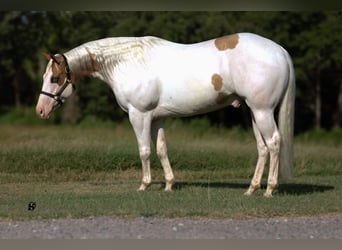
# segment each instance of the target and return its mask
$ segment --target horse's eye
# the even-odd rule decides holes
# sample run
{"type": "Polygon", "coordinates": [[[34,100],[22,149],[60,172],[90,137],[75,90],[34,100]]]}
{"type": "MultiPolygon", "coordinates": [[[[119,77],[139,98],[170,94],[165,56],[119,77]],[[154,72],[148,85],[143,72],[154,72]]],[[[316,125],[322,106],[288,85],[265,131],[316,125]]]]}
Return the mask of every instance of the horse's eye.
{"type": "Polygon", "coordinates": [[[52,76],[51,79],[51,83],[58,83],[59,81],[59,77],[56,77],[52,76]]]}

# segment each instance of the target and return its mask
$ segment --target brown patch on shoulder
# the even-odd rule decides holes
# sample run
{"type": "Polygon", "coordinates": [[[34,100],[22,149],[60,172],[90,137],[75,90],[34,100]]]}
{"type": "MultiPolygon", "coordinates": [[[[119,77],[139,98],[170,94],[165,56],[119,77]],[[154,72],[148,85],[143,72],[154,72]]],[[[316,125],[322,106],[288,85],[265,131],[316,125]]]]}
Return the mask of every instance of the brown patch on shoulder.
{"type": "Polygon", "coordinates": [[[239,41],[239,36],[238,34],[234,34],[232,35],[228,35],[215,39],[215,42],[214,42],[217,49],[223,51],[221,50],[233,49],[235,48],[239,41]]]}
{"type": "Polygon", "coordinates": [[[223,82],[222,78],[218,73],[217,75],[216,73],[212,75],[211,82],[214,87],[214,88],[216,91],[220,91],[222,88],[223,82]]]}

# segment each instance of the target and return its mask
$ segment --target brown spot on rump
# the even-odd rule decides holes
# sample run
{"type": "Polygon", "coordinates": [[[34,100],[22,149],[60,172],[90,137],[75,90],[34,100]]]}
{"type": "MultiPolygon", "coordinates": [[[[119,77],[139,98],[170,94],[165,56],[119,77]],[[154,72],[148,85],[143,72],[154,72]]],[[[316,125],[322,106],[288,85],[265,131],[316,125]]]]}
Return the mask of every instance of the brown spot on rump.
{"type": "Polygon", "coordinates": [[[228,35],[215,39],[215,42],[214,42],[217,49],[222,51],[225,50],[230,49],[234,49],[238,43],[239,41],[239,35],[237,34],[231,34],[233,35],[228,35]]]}
{"type": "Polygon", "coordinates": [[[216,74],[216,73],[212,75],[211,82],[214,87],[214,88],[216,91],[220,91],[221,90],[223,85],[223,81],[222,77],[218,74],[216,74]]]}

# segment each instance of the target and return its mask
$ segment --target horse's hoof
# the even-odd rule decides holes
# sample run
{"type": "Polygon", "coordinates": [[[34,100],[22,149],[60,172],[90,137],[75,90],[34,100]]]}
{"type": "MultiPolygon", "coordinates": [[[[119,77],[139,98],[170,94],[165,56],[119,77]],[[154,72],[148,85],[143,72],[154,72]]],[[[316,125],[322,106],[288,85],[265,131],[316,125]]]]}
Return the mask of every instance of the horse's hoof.
{"type": "Polygon", "coordinates": [[[251,196],[253,193],[253,191],[248,190],[243,194],[246,196],[251,196]]]}
{"type": "Polygon", "coordinates": [[[268,184],[267,188],[264,194],[264,197],[269,198],[273,197],[272,193],[274,193],[272,192],[278,188],[278,184],[268,184]]]}
{"type": "Polygon", "coordinates": [[[246,196],[251,196],[254,192],[260,188],[260,185],[253,185],[251,184],[249,188],[244,194],[246,196]]]}
{"type": "Polygon", "coordinates": [[[175,181],[174,180],[173,178],[172,180],[166,181],[165,189],[163,189],[167,192],[172,192],[172,187],[175,181]]]}
{"type": "Polygon", "coordinates": [[[273,197],[272,192],[265,192],[263,196],[266,198],[272,198],[273,197]]]}
{"type": "Polygon", "coordinates": [[[146,188],[151,184],[146,183],[142,183],[138,189],[138,191],[142,191],[146,190],[146,188]]]}

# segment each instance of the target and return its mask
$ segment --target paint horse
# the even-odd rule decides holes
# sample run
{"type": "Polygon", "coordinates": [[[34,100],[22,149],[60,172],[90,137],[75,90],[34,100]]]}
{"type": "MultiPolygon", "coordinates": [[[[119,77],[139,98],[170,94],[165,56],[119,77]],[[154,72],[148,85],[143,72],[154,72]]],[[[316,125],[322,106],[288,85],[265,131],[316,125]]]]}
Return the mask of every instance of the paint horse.
{"type": "Polygon", "coordinates": [[[252,114],[252,124],[257,143],[258,157],[255,172],[250,185],[244,195],[250,195],[260,187],[261,179],[268,156],[270,156],[270,165],[267,186],[264,196],[271,197],[278,184],[278,167],[284,179],[292,176],[293,154],[293,135],[295,84],[294,68],[290,56],[282,47],[270,40],[251,33],[239,33],[193,44],[180,44],[154,37],[128,37],[106,38],[86,43],[63,54],[45,55],[49,61],[45,72],[43,85],[36,108],[36,112],[40,118],[45,119],[71,95],[74,90],[75,82],[85,75],[100,78],[112,88],[118,104],[127,113],[136,135],[142,166],[142,182],[138,190],[145,190],[151,183],[150,163],[151,141],[155,144],[157,153],[164,171],[166,182],[165,190],[170,191],[174,182],[174,175],[168,158],[166,142],[163,126],[163,119],[167,117],[182,117],[206,113],[231,105],[238,107],[243,100],[248,105],[252,114]],[[274,117],[274,110],[279,106],[278,127],[274,117]]]}

